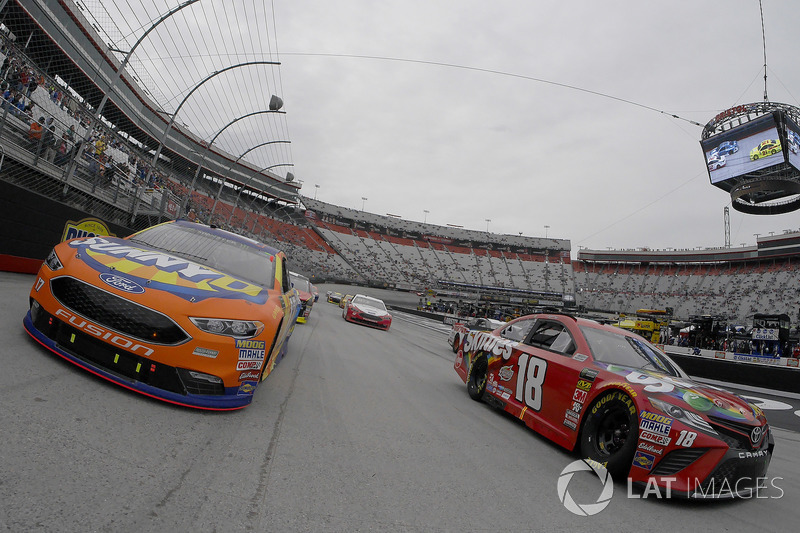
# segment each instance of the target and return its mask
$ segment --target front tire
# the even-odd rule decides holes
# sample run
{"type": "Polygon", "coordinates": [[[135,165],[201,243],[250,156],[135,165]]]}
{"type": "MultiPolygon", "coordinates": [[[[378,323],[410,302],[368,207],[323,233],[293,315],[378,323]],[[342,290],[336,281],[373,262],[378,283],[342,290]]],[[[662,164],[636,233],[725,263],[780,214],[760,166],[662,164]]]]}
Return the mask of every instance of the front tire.
{"type": "Polygon", "coordinates": [[[470,367],[467,383],[467,388],[470,398],[476,401],[482,401],[486,389],[487,379],[488,363],[485,356],[480,356],[475,359],[470,367]]]}
{"type": "Polygon", "coordinates": [[[580,438],[580,449],[582,456],[606,465],[608,472],[616,479],[626,476],[629,472],[638,441],[638,419],[635,405],[632,400],[626,393],[615,389],[598,396],[587,409],[582,426],[580,438]]]}

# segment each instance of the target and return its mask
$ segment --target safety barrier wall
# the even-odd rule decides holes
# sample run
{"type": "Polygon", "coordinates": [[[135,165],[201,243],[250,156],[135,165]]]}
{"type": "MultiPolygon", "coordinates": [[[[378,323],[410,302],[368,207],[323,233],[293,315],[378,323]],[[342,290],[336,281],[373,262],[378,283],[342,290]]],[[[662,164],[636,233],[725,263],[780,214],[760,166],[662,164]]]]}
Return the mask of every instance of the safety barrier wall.
{"type": "Polygon", "coordinates": [[[79,236],[76,232],[85,232],[81,235],[102,234],[104,225],[106,231],[122,238],[132,233],[131,229],[99,219],[83,211],[0,179],[0,211],[4,223],[0,225],[0,270],[27,273],[35,273],[54,245],[61,241],[67,231],[71,228],[74,236],[79,236]]]}

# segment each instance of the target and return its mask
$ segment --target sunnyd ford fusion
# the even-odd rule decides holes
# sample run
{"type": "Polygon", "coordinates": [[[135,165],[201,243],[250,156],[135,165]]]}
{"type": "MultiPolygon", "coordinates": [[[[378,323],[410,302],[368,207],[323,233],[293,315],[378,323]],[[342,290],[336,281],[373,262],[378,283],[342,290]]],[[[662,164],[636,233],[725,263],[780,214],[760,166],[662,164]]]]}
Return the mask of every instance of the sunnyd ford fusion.
{"type": "Polygon", "coordinates": [[[253,393],[284,355],[299,309],[297,292],[291,288],[285,254],[268,246],[222,230],[185,221],[174,221],[148,228],[125,239],[110,237],[80,238],[57,244],[42,266],[30,294],[30,309],[23,321],[25,329],[36,341],[61,357],[101,377],[133,391],[179,405],[207,409],[224,410],[242,408],[252,401],[253,393]]]}

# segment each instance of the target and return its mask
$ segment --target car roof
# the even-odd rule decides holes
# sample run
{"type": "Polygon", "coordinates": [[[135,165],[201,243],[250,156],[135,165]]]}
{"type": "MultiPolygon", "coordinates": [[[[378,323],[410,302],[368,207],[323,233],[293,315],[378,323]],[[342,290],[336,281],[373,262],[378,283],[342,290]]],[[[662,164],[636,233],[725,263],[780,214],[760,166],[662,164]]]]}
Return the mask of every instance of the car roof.
{"type": "Polygon", "coordinates": [[[635,336],[635,334],[623,329],[611,325],[605,324],[586,318],[580,317],[564,312],[549,312],[547,313],[538,313],[521,317],[519,319],[530,318],[549,319],[560,318],[567,318],[573,320],[579,327],[588,327],[607,331],[628,336],[635,336]]]}

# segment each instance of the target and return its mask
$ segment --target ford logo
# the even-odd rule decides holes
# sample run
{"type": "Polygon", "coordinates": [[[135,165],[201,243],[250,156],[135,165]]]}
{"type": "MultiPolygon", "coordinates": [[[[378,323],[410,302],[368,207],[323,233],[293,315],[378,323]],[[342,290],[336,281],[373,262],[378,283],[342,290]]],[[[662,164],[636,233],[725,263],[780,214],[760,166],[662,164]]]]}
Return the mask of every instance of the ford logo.
{"type": "Polygon", "coordinates": [[[111,273],[100,273],[100,279],[107,284],[122,291],[135,294],[140,294],[145,292],[145,289],[137,283],[120,275],[111,273]]]}
{"type": "Polygon", "coordinates": [[[758,445],[762,438],[762,434],[763,428],[759,426],[752,428],[752,430],[750,436],[751,441],[754,446],[758,445]]]}

